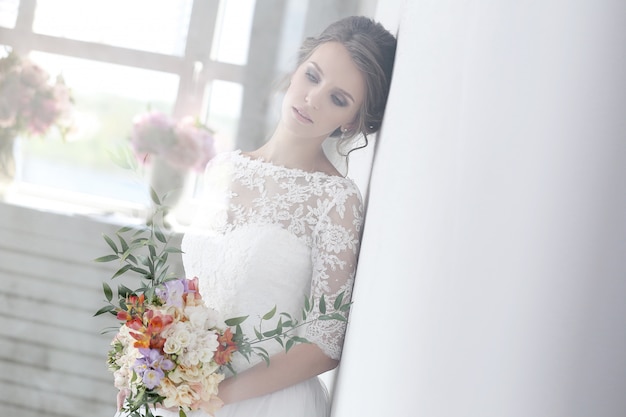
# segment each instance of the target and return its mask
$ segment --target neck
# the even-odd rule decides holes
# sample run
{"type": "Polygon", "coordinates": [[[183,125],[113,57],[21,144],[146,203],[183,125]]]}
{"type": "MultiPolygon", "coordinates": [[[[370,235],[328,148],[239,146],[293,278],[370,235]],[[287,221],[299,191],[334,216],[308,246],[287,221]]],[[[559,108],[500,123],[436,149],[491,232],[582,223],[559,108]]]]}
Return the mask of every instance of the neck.
{"type": "Polygon", "coordinates": [[[320,170],[320,167],[326,158],[322,148],[322,144],[325,138],[298,138],[283,129],[279,125],[268,142],[251,154],[256,157],[260,157],[276,164],[292,168],[298,168],[307,171],[313,171],[320,170]]]}

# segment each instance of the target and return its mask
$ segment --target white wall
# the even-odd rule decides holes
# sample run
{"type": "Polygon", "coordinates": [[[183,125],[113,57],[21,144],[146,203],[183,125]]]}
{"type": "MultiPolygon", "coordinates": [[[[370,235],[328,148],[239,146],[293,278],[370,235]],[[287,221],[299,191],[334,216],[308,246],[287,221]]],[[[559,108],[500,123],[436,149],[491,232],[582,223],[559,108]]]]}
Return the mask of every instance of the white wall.
{"type": "Polygon", "coordinates": [[[350,326],[335,388],[334,417],[367,416],[489,417],[530,416],[626,416],[626,165],[626,3],[620,0],[556,1],[405,1],[401,15],[398,55],[389,106],[377,150],[350,326]]]}

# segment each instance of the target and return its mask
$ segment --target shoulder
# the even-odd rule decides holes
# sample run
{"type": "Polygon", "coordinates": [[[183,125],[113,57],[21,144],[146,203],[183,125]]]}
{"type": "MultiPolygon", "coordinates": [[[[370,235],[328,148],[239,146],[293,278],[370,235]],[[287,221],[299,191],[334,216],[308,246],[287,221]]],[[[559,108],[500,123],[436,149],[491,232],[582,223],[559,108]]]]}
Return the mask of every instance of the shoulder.
{"type": "Polygon", "coordinates": [[[351,178],[342,176],[328,175],[326,183],[327,183],[327,188],[329,192],[332,196],[346,196],[359,201],[359,203],[362,203],[362,199],[360,191],[357,185],[351,178]]]}
{"type": "Polygon", "coordinates": [[[351,218],[361,219],[363,215],[364,209],[361,193],[353,180],[349,178],[336,176],[328,176],[325,189],[330,203],[327,207],[327,215],[333,218],[343,219],[347,216],[351,218]]]}

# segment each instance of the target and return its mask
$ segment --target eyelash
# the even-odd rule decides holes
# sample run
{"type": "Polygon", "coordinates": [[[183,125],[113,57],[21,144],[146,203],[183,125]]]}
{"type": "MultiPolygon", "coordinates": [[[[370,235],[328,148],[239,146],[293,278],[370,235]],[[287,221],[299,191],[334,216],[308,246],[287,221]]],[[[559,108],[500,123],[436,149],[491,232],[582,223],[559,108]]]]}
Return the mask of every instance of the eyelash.
{"type": "MultiPolygon", "coordinates": [[[[346,101],[342,99],[338,96],[334,94],[331,97],[331,99],[335,105],[342,107],[344,107],[347,105],[346,101]]],[[[306,71],[305,74],[308,80],[316,84],[320,81],[318,78],[315,74],[310,71],[306,71]]]]}

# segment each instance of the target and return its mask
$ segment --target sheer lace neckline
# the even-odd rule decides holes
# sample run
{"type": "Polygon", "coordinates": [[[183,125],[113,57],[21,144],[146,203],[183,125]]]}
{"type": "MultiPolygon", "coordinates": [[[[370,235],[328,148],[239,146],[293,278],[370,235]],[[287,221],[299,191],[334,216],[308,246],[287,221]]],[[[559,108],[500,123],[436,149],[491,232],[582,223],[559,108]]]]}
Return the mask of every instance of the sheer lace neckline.
{"type": "Polygon", "coordinates": [[[298,168],[287,167],[267,160],[261,157],[256,158],[243,153],[240,149],[233,151],[234,155],[249,163],[268,168],[275,172],[278,171],[289,172],[299,176],[307,176],[324,177],[334,179],[347,179],[343,176],[330,174],[322,171],[308,171],[298,168]]]}

